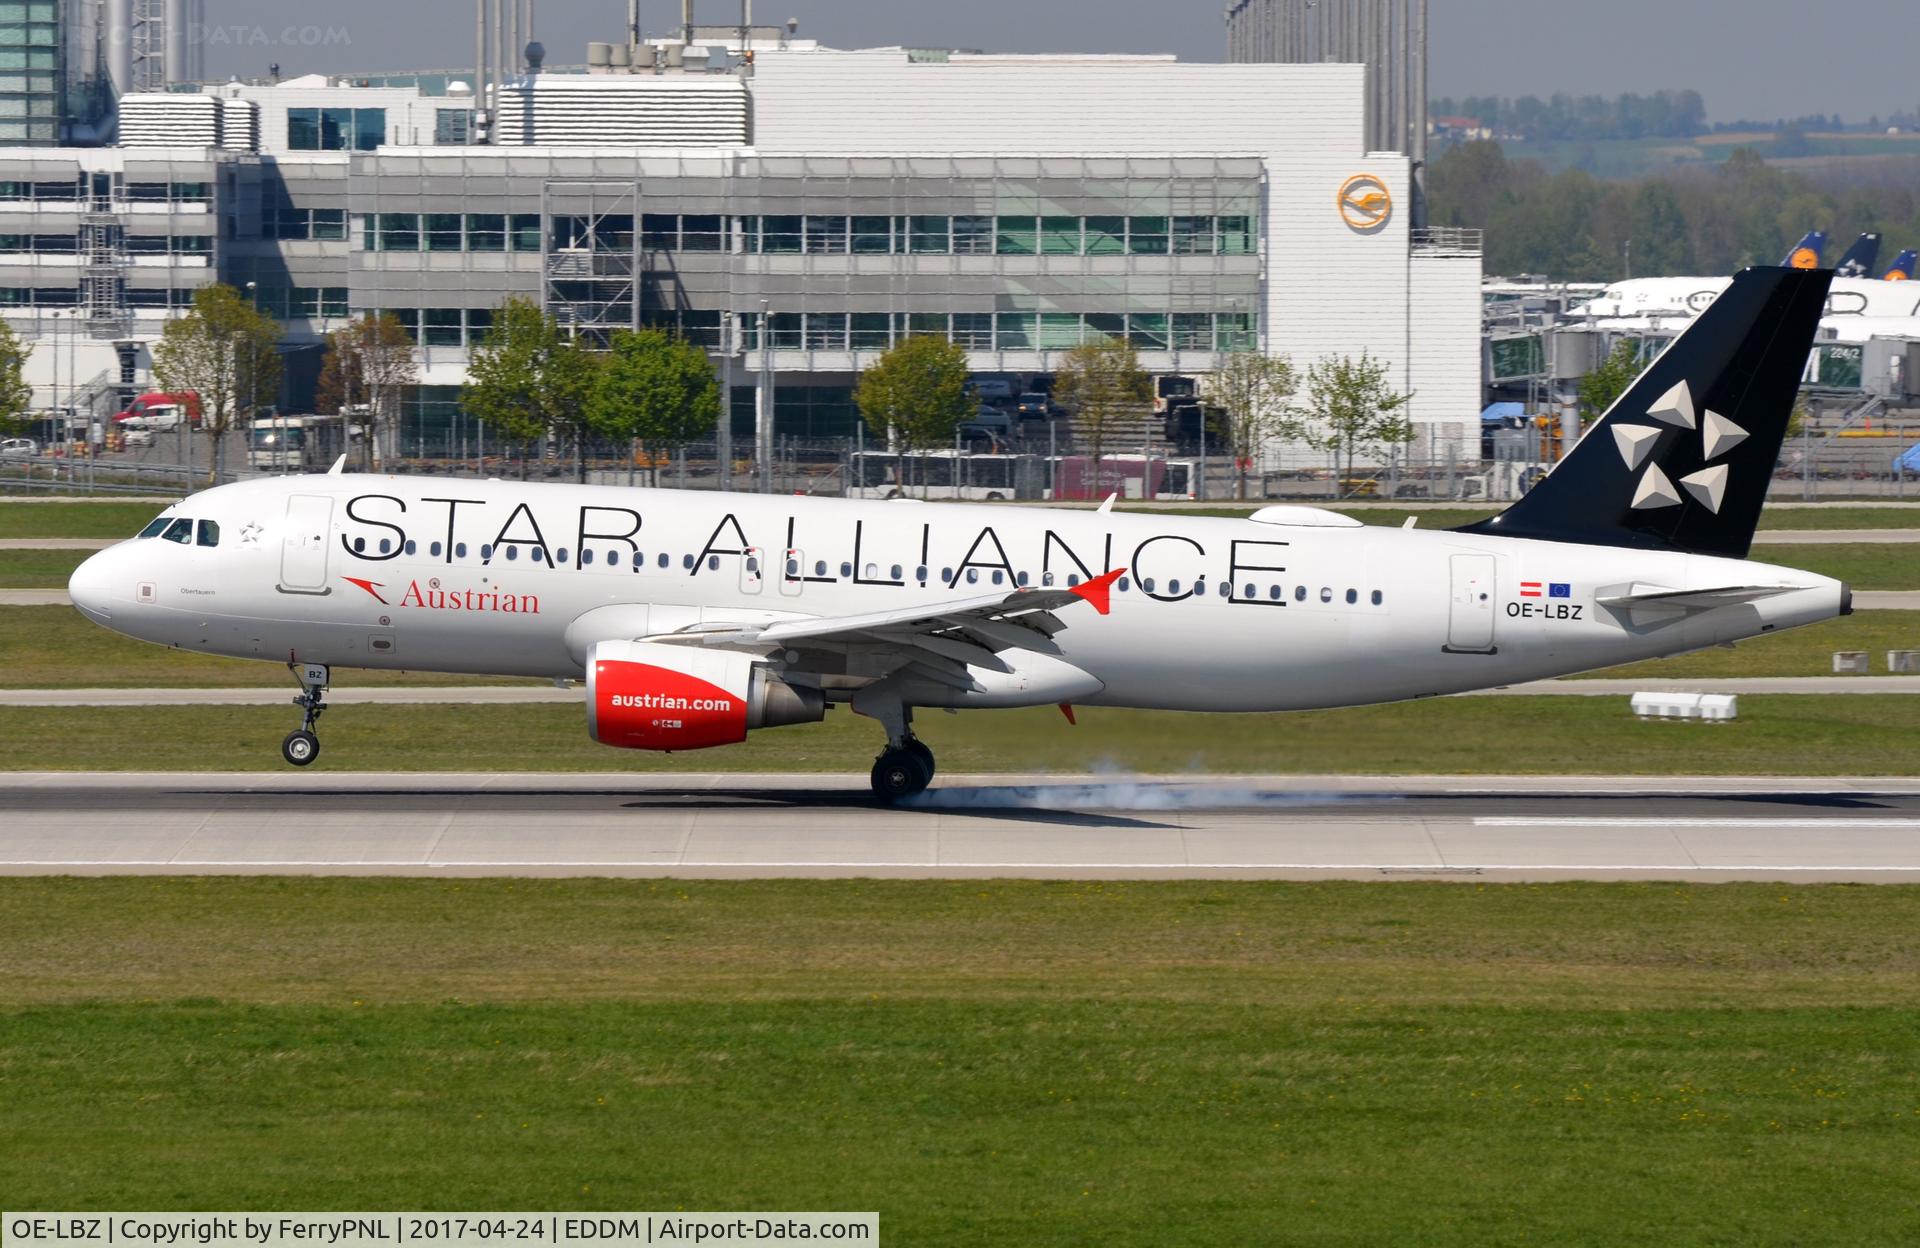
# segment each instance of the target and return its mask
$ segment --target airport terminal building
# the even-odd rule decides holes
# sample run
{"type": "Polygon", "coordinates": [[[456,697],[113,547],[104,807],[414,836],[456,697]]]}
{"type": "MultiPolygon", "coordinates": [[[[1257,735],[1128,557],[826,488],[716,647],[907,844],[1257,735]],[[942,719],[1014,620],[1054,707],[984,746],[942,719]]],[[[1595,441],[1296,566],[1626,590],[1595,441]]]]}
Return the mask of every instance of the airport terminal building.
{"type": "Polygon", "coordinates": [[[1369,354],[1388,363],[1431,452],[1478,437],[1480,258],[1477,235],[1415,228],[1407,154],[1365,150],[1365,68],[1357,64],[1188,64],[1157,57],[1009,56],[809,49],[761,53],[750,65],[715,48],[709,66],[529,73],[507,79],[494,132],[480,143],[471,88],[438,78],[285,81],[121,97],[115,146],[0,149],[0,313],[36,346],[30,369],[43,405],[100,406],[145,383],[152,341],[201,284],[220,279],[244,290],[288,326],[288,403],[309,404],[322,336],[367,310],[396,314],[419,342],[421,383],[401,432],[408,454],[446,453],[458,438],[467,358],[506,296],[537,300],[573,332],[599,339],[614,328],[666,325],[708,348],[730,376],[735,428],[750,429],[769,389],[778,436],[830,438],[852,432],[856,374],[907,334],[940,334],[965,348],[973,371],[1025,377],[1052,371],[1063,351],[1098,337],[1128,338],[1152,373],[1207,374],[1222,352],[1257,348],[1306,365],[1325,356],[1369,354]]]}

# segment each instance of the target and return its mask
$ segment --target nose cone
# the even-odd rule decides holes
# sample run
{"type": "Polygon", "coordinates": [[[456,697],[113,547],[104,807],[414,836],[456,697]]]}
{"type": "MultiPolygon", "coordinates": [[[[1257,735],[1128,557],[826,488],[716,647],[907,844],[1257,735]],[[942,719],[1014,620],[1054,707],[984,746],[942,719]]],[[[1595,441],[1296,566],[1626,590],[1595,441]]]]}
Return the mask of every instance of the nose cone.
{"type": "Polygon", "coordinates": [[[111,608],[111,576],[112,550],[107,550],[92,555],[77,567],[69,580],[68,593],[74,605],[87,617],[97,623],[110,626],[112,617],[111,608]]]}

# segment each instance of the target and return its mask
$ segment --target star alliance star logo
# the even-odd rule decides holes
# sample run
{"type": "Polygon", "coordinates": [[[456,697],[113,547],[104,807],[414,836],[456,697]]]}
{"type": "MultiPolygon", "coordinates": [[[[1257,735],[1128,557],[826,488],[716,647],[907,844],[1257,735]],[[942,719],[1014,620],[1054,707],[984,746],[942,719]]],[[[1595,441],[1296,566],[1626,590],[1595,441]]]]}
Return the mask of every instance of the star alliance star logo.
{"type": "MultiPolygon", "coordinates": [[[[1665,426],[1701,433],[1703,460],[1711,461],[1749,437],[1746,430],[1709,408],[1698,418],[1687,381],[1683,378],[1657,399],[1645,415],[1665,426]]],[[[1630,472],[1639,470],[1665,431],[1657,425],[1619,423],[1611,427],[1617,447],[1630,472]]],[[[1647,511],[1681,504],[1683,497],[1657,463],[1647,463],[1633,494],[1630,507],[1647,511]]],[[[1679,479],[1680,488],[1711,512],[1717,515],[1724,498],[1728,474],[1728,464],[1711,464],[1679,479]]]]}
{"type": "Polygon", "coordinates": [[[258,546],[263,527],[257,521],[249,521],[239,532],[240,544],[244,546],[258,546]]]}

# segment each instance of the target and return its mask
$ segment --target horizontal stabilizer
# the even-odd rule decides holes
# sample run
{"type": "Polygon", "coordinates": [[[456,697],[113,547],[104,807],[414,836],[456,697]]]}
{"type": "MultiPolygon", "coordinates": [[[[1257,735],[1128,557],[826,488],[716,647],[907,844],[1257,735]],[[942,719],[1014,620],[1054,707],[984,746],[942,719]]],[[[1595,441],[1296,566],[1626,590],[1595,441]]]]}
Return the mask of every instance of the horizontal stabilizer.
{"type": "Polygon", "coordinates": [[[1692,612],[1739,604],[1792,592],[1806,587],[1789,585],[1759,586],[1732,586],[1701,589],[1678,589],[1636,583],[1628,586],[1603,589],[1596,595],[1596,602],[1603,607],[1618,609],[1664,609],[1692,612]]]}

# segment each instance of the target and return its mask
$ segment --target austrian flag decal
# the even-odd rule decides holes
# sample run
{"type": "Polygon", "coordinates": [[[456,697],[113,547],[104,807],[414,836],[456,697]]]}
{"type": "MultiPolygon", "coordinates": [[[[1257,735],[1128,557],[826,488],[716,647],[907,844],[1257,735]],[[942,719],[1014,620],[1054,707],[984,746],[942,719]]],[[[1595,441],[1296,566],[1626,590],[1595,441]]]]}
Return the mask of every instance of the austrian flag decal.
{"type": "Polygon", "coordinates": [[[1523,598],[1539,598],[1543,596],[1554,598],[1571,598],[1571,583],[1556,582],[1522,581],[1519,586],[1519,596],[1523,598]]]}

